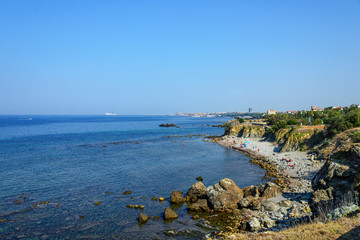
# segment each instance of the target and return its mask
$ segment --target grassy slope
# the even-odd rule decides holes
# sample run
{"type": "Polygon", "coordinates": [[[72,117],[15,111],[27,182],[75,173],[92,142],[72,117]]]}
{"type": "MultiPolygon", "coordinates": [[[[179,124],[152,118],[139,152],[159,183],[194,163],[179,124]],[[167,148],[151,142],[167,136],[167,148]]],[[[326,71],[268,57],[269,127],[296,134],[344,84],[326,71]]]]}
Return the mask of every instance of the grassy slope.
{"type": "Polygon", "coordinates": [[[341,218],[336,221],[330,221],[326,223],[317,223],[307,224],[301,225],[278,232],[253,233],[233,234],[224,239],[239,240],[245,239],[256,240],[299,240],[334,239],[349,240],[353,240],[360,239],[360,215],[358,212],[357,216],[345,217],[341,218]]]}

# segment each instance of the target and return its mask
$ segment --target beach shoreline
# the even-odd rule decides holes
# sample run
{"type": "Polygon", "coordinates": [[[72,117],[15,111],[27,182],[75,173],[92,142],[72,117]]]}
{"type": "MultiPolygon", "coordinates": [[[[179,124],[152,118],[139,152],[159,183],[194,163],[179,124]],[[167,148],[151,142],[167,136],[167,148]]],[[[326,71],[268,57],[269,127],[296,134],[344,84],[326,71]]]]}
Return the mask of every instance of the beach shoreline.
{"type": "Polygon", "coordinates": [[[223,136],[216,139],[217,143],[222,146],[242,153],[250,157],[253,163],[261,166],[267,171],[267,175],[276,183],[285,188],[283,192],[302,193],[307,193],[312,192],[311,181],[315,174],[320,170],[324,163],[316,160],[312,156],[308,151],[303,151],[279,152],[277,146],[263,138],[247,138],[231,136],[223,136]]]}

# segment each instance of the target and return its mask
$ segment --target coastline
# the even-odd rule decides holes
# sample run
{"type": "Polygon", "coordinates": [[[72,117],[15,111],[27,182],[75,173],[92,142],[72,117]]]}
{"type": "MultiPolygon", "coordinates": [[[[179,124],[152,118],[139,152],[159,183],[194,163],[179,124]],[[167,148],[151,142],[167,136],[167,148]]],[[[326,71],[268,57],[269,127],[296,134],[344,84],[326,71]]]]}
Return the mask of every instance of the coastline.
{"type": "Polygon", "coordinates": [[[281,153],[277,151],[277,146],[270,142],[266,141],[262,138],[246,138],[231,136],[223,136],[216,139],[217,143],[222,146],[242,153],[250,157],[252,163],[256,164],[263,168],[267,171],[265,178],[267,178],[278,184],[284,188],[284,192],[299,193],[307,193],[312,192],[311,181],[314,176],[320,169],[324,163],[313,159],[309,152],[294,151],[281,153]],[[246,147],[239,146],[242,144],[246,142],[246,147]]]}

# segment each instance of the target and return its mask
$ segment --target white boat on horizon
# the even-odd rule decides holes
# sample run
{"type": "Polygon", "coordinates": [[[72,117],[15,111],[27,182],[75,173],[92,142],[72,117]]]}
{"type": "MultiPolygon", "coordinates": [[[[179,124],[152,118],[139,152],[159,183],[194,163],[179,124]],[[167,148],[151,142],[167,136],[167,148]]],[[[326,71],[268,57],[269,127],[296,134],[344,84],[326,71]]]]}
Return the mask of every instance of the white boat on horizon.
{"type": "Polygon", "coordinates": [[[114,116],[118,114],[114,113],[105,113],[105,115],[110,116],[114,116]]]}

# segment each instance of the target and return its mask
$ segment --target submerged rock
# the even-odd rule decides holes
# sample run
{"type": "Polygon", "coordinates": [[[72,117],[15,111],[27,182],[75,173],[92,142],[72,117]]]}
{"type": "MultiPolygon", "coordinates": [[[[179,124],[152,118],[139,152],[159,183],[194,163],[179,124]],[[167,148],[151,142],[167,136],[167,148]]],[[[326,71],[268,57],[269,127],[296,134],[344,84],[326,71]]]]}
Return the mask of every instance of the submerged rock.
{"type": "Polygon", "coordinates": [[[123,191],[123,195],[128,195],[132,193],[132,191],[128,190],[124,192],[123,191]]]}

